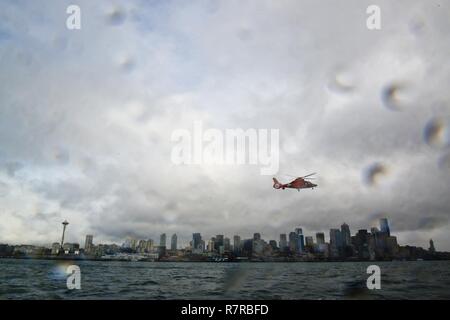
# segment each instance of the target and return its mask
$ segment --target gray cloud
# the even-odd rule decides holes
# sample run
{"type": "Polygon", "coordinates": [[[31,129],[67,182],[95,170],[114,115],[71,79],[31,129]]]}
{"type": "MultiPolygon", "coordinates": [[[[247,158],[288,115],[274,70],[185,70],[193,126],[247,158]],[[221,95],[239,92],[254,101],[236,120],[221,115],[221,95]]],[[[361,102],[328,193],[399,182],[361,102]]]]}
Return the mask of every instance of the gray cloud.
{"type": "Polygon", "coordinates": [[[382,31],[368,31],[365,25],[367,1],[346,1],[345,6],[329,1],[216,1],[197,1],[186,3],[131,1],[116,1],[113,5],[78,1],[82,11],[82,30],[70,31],[65,28],[65,9],[69,1],[30,3],[3,2],[0,17],[0,229],[0,241],[49,243],[58,239],[61,219],[69,219],[68,240],[81,242],[86,233],[93,233],[97,241],[121,241],[128,235],[157,239],[160,233],[176,232],[185,243],[195,231],[208,237],[215,234],[251,236],[252,232],[261,232],[267,240],[301,225],[309,233],[325,231],[346,221],[353,230],[372,227],[380,216],[388,216],[400,242],[425,246],[428,238],[433,237],[438,248],[450,250],[448,193],[450,170],[442,163],[449,151],[448,144],[430,143],[424,136],[431,121],[438,118],[442,134],[448,134],[450,102],[446,85],[450,80],[450,66],[446,64],[450,43],[446,40],[450,26],[447,3],[437,5],[418,1],[379,1],[382,12],[382,31]],[[171,163],[171,132],[178,128],[190,129],[196,119],[214,128],[280,128],[280,179],[287,180],[282,174],[301,175],[317,171],[319,189],[300,191],[273,191],[270,177],[259,175],[259,168],[252,166],[176,166],[171,163]],[[381,162],[387,168],[374,185],[364,181],[367,168],[381,162]]]}

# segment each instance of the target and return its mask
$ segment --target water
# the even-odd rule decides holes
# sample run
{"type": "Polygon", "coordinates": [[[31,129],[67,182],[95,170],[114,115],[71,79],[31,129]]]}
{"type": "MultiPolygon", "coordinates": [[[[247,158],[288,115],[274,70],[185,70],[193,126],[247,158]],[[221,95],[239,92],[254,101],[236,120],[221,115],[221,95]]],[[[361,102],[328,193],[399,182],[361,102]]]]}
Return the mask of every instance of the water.
{"type": "Polygon", "coordinates": [[[0,259],[0,299],[450,299],[450,261],[380,262],[375,263],[361,262],[329,263],[183,263],[76,261],[81,270],[81,290],[68,290],[66,286],[66,277],[65,270],[69,263],[60,261],[28,260],[0,259]],[[381,290],[368,290],[366,286],[366,267],[371,264],[378,264],[381,269],[381,290]]]}

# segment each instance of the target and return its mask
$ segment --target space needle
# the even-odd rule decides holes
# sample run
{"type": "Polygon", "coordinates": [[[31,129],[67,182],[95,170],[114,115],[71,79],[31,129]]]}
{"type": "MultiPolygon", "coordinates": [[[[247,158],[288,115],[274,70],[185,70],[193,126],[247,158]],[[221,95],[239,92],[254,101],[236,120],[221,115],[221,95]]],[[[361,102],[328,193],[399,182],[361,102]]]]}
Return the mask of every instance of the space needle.
{"type": "Polygon", "coordinates": [[[66,228],[69,223],[68,223],[66,219],[63,223],[62,221],[63,226],[63,230],[61,242],[61,247],[63,247],[64,241],[65,232],[66,228]]]}

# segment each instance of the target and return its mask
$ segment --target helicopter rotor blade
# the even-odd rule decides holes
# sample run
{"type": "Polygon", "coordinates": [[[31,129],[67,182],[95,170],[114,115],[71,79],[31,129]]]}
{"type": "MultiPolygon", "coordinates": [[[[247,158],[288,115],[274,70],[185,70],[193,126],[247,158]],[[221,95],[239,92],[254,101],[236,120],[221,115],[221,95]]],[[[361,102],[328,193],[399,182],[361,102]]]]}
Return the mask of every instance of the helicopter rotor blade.
{"type": "Polygon", "coordinates": [[[307,175],[306,175],[301,178],[305,178],[316,174],[317,173],[312,173],[307,175]]]}

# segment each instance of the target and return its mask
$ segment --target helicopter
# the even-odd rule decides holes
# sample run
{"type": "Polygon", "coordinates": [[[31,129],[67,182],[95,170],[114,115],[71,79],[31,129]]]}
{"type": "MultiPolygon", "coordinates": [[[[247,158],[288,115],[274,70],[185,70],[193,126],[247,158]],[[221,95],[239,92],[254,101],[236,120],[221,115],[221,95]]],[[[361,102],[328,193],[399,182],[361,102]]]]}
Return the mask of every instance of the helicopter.
{"type": "Polygon", "coordinates": [[[280,183],[276,178],[273,178],[273,188],[278,189],[292,188],[297,190],[300,191],[300,189],[305,189],[309,188],[314,189],[314,187],[317,187],[317,184],[315,184],[307,180],[313,179],[315,178],[304,179],[306,178],[314,175],[317,173],[312,173],[302,177],[298,177],[291,181],[291,182],[284,184],[280,183]]]}

